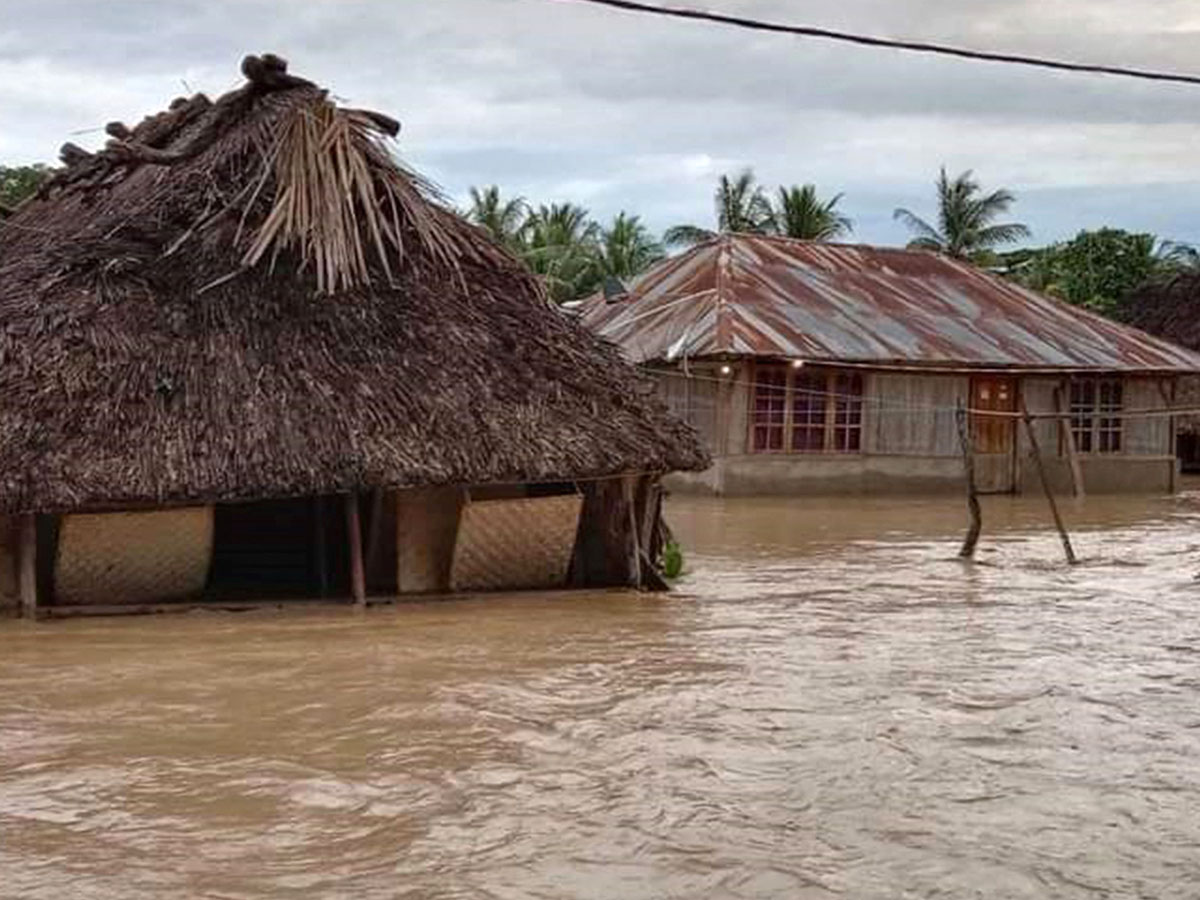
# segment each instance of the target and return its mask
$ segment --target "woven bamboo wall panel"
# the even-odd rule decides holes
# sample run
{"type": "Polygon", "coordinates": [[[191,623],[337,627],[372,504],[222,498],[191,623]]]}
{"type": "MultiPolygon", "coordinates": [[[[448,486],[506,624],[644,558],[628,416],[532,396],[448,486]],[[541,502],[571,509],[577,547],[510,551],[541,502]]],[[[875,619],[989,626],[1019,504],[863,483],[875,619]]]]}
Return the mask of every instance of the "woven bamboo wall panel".
{"type": "Polygon", "coordinates": [[[62,519],[53,581],[56,605],[127,604],[180,600],[202,593],[208,575],[213,545],[213,511],[210,506],[158,511],[68,515],[62,519]]]}
{"type": "Polygon", "coordinates": [[[397,536],[397,586],[399,593],[421,593],[444,592],[449,588],[451,563],[463,494],[463,488],[451,486],[398,491],[396,496],[397,536]]]}
{"type": "Polygon", "coordinates": [[[450,583],[454,590],[489,590],[560,587],[565,584],[574,547],[583,501],[580,495],[472,502],[463,507],[455,548],[450,583]]]}

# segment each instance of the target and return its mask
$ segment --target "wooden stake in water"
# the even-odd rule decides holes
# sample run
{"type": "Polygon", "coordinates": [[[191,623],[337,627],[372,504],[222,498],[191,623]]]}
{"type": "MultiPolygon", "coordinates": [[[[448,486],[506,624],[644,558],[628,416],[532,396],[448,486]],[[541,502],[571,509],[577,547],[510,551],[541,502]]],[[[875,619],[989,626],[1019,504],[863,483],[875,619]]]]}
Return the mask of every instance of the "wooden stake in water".
{"type": "Polygon", "coordinates": [[[1054,522],[1059,534],[1067,561],[1073,565],[1077,563],[1077,559],[1074,553],[1069,536],[1061,518],[1044,466],[1031,417],[1023,399],[1021,405],[1022,416],[1043,490],[1048,502],[1054,522]]]}
{"type": "Polygon", "coordinates": [[[982,529],[981,510],[976,488],[973,450],[967,426],[967,415],[960,401],[956,413],[956,421],[964,463],[967,499],[970,522],[962,547],[959,553],[960,558],[972,559],[982,529]]]}

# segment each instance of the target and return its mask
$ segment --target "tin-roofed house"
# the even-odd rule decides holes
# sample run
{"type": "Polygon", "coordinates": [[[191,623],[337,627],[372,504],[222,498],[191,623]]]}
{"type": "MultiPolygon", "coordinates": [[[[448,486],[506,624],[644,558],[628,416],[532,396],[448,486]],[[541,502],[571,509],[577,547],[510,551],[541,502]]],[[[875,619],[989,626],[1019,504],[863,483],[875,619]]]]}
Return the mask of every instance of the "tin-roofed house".
{"type": "Polygon", "coordinates": [[[94,154],[66,145],[63,169],[0,223],[0,525],[0,602],[34,615],[177,607],[188,602],[300,599],[511,588],[645,584],[653,558],[658,475],[671,469],[708,465],[691,429],[672,418],[615,350],[557,313],[532,275],[503,249],[441,204],[419,177],[395,163],[386,141],[399,124],[379,113],[338,107],[323,89],[287,73],[284,61],[268,54],[243,61],[247,84],[213,102],[198,94],[130,128],[113,122],[109,145],[94,154]]]}
{"type": "Polygon", "coordinates": [[[705,436],[716,461],[708,471],[671,478],[673,486],[727,494],[911,492],[962,488],[963,462],[957,410],[975,410],[966,423],[980,489],[992,492],[1023,492],[1037,483],[1030,447],[1014,416],[1022,410],[1061,416],[1037,420],[1035,433],[1055,488],[1094,491],[1171,491],[1177,473],[1170,418],[1119,416],[1131,410],[1162,409],[1171,405],[1179,376],[1200,371],[1200,354],[1038,294],[964,263],[922,251],[811,243],[776,237],[723,235],[657,265],[621,292],[591,297],[580,312],[585,324],[620,346],[628,359],[656,373],[664,399],[705,436]]]}

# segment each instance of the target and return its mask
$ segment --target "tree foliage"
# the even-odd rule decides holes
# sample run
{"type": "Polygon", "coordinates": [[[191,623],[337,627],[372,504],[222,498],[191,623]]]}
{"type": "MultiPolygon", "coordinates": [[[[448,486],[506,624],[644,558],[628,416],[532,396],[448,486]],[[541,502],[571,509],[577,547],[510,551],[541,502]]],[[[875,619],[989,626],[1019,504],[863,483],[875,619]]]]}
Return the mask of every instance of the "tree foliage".
{"type": "Polygon", "coordinates": [[[937,226],[903,208],[895,209],[894,217],[908,226],[914,235],[908,247],[931,250],[954,258],[967,260],[980,265],[994,262],[996,248],[1028,237],[1031,231],[1022,223],[995,223],[996,219],[1007,213],[1015,200],[1015,195],[1003,188],[985,194],[969,169],[951,180],[943,166],[936,184],[937,196],[937,226]]]}
{"type": "Polygon", "coordinates": [[[521,197],[505,198],[497,186],[470,189],[471,205],[464,213],[469,220],[485,229],[523,261],[543,282],[550,297],[558,304],[580,299],[598,290],[605,278],[627,279],[635,277],[664,256],[663,248],[637,216],[622,211],[605,227],[593,219],[586,208],[573,203],[550,203],[532,207],[521,197]]]}
{"type": "Polygon", "coordinates": [[[52,170],[42,163],[33,165],[12,167],[0,166],[0,205],[11,209],[34,194],[43,181],[52,174],[52,170]]]}
{"type": "Polygon", "coordinates": [[[678,225],[668,229],[664,235],[664,242],[671,246],[690,246],[710,239],[719,233],[765,234],[774,231],[774,213],[764,190],[757,182],[751,169],[745,169],[735,175],[722,175],[714,192],[713,201],[717,227],[715,231],[691,224],[678,225]]]}
{"type": "Polygon", "coordinates": [[[1011,275],[1025,285],[1106,315],[1119,315],[1122,300],[1137,288],[1155,278],[1200,267],[1200,258],[1194,248],[1185,245],[1159,241],[1149,233],[1133,233],[1119,229],[1103,228],[1098,230],[1082,231],[1072,239],[1042,248],[1009,255],[1005,261],[1011,275]]]}
{"type": "Polygon", "coordinates": [[[806,183],[804,186],[779,187],[777,204],[773,211],[774,230],[783,236],[810,241],[832,241],[853,231],[852,220],[837,212],[836,207],[844,194],[838,193],[825,202],[818,197],[815,185],[806,183]]]}
{"type": "Polygon", "coordinates": [[[622,280],[637,276],[651,265],[665,257],[664,247],[651,233],[636,215],[630,215],[623,211],[616,216],[608,227],[602,230],[601,237],[599,262],[602,275],[622,280]]]}
{"type": "Polygon", "coordinates": [[[469,220],[485,229],[500,243],[511,249],[519,248],[529,210],[524,198],[520,197],[502,199],[499,187],[494,185],[481,189],[474,187],[470,188],[471,206],[465,215],[469,220]]]}
{"type": "Polygon", "coordinates": [[[664,243],[673,246],[689,246],[711,239],[719,233],[770,234],[814,241],[830,241],[853,230],[851,220],[835,210],[843,195],[839,193],[827,201],[820,200],[815,185],[779,187],[776,204],[772,204],[763,187],[757,183],[752,170],[746,169],[734,175],[722,175],[714,194],[714,210],[717,226],[716,231],[695,225],[679,225],[669,229],[664,235],[664,243]]]}

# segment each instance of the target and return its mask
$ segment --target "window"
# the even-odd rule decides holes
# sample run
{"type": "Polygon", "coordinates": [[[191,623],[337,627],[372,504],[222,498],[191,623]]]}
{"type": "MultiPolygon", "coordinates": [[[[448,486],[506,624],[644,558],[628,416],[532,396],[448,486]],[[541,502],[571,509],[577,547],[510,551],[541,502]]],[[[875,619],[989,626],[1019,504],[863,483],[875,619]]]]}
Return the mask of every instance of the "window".
{"type": "Polygon", "coordinates": [[[1104,415],[1120,412],[1123,406],[1123,386],[1120,380],[1087,379],[1072,381],[1070,389],[1070,421],[1076,451],[1080,453],[1120,453],[1122,448],[1122,420],[1119,415],[1104,415]]]}
{"type": "Polygon", "coordinates": [[[757,368],[755,378],[753,420],[753,447],[756,452],[782,451],[784,447],[787,397],[787,373],[783,367],[757,368]]]}
{"type": "Polygon", "coordinates": [[[792,441],[791,448],[793,452],[822,452],[825,448],[826,414],[826,377],[821,374],[802,370],[794,376],[792,398],[792,441]]]}
{"type": "Polygon", "coordinates": [[[832,449],[836,452],[859,452],[861,448],[862,422],[862,397],[863,393],[862,376],[856,373],[835,375],[830,378],[833,414],[832,449]]]}
{"type": "Polygon", "coordinates": [[[755,369],[752,400],[751,445],[753,452],[830,453],[859,453],[862,448],[863,409],[863,377],[857,373],[836,373],[778,365],[757,365],[755,369]]]}

